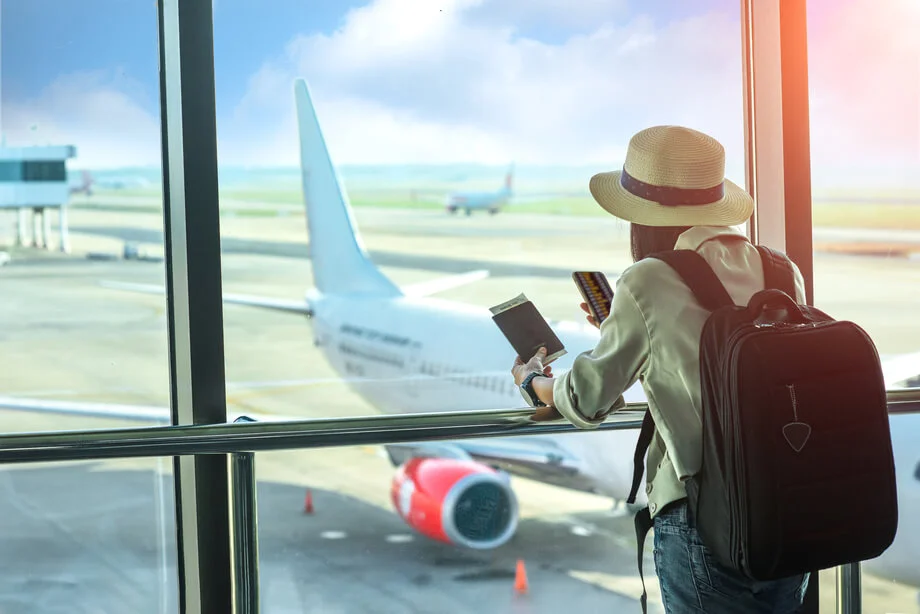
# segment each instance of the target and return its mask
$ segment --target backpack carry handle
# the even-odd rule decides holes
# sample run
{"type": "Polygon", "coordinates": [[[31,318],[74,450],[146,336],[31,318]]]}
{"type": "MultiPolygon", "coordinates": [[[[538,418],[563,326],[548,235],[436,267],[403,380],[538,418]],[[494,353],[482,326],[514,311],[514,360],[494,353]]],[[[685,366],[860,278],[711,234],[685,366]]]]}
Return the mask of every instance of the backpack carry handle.
{"type": "Polygon", "coordinates": [[[808,320],[798,304],[786,293],[776,289],[767,289],[755,293],[749,301],[747,309],[752,320],[759,324],[769,322],[806,323],[808,320]],[[785,311],[785,317],[767,316],[765,312],[769,311],[785,311]]]}

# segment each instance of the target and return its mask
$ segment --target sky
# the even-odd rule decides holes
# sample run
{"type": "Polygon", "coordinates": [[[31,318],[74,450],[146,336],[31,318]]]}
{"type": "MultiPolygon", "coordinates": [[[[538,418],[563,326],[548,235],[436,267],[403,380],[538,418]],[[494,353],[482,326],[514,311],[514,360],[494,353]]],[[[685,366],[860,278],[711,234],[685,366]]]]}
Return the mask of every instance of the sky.
{"type": "MultiPolygon", "coordinates": [[[[298,159],[292,86],[295,77],[307,78],[332,155],[338,164],[468,163],[621,166],[630,135],[652,124],[682,124],[709,133],[725,145],[728,176],[743,182],[742,86],[738,0],[410,0],[214,0],[214,25],[219,164],[238,166],[296,166],[298,159]]],[[[78,149],[77,169],[160,165],[156,9],[150,0],[0,0],[0,117],[7,144],[74,143],[78,149]]],[[[817,178],[897,180],[920,169],[920,42],[920,1],[910,0],[811,0],[809,7],[812,166],[817,178]]]]}

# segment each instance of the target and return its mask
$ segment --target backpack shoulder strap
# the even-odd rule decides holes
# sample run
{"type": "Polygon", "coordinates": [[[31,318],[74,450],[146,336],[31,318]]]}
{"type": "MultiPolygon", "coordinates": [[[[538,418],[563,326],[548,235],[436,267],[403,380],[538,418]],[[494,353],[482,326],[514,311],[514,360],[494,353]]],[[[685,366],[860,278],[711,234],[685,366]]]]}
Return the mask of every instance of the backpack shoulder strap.
{"type": "MultiPolygon", "coordinates": [[[[642,478],[644,472],[645,456],[654,435],[655,425],[650,410],[646,410],[643,420],[634,455],[634,469],[632,486],[627,500],[627,504],[634,504],[642,478]]],[[[644,581],[643,570],[644,546],[647,534],[653,527],[653,523],[648,506],[638,512],[634,519],[637,541],[637,555],[638,569],[643,591],[640,597],[640,602],[643,614],[647,614],[647,593],[644,581]]]]}
{"type": "Polygon", "coordinates": [[[757,245],[756,247],[762,259],[765,284],[765,289],[777,289],[784,292],[797,302],[794,271],[790,260],[785,254],[765,246],[757,245]]]}
{"type": "Polygon", "coordinates": [[[645,507],[637,513],[634,519],[634,524],[636,532],[637,542],[638,569],[643,592],[640,597],[640,603],[643,614],[647,614],[647,593],[644,581],[643,569],[644,551],[644,544],[649,531],[655,526],[648,507],[645,507]]]}
{"type": "Polygon", "coordinates": [[[673,250],[653,254],[649,256],[663,261],[678,273],[684,282],[691,290],[701,305],[708,310],[713,311],[721,307],[735,304],[723,285],[705,259],[693,250],[673,250]]]}

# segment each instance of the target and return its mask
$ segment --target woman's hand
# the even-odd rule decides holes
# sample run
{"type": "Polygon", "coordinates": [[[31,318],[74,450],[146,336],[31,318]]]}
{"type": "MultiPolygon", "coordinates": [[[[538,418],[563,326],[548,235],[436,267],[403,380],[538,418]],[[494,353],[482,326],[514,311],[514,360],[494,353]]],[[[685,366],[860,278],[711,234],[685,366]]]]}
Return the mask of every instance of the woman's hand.
{"type": "Polygon", "coordinates": [[[546,356],[546,348],[544,347],[538,350],[536,354],[525,363],[520,356],[516,357],[512,369],[512,374],[514,379],[515,385],[520,386],[527,374],[534,372],[541,372],[548,377],[552,377],[552,367],[548,365],[544,367],[543,362],[546,356]]]}
{"type": "Polygon", "coordinates": [[[586,319],[589,324],[599,329],[599,325],[591,314],[587,303],[585,302],[580,303],[580,307],[587,315],[586,319]]]}

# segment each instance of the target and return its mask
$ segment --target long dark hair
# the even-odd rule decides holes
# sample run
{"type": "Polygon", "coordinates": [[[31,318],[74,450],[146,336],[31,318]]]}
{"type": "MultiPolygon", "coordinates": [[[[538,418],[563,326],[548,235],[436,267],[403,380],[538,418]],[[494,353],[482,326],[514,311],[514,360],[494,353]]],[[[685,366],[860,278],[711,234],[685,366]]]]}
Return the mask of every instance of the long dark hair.
{"type": "Polygon", "coordinates": [[[654,227],[631,223],[630,236],[633,261],[637,262],[651,254],[662,251],[673,250],[679,235],[688,230],[691,226],[677,227],[654,227]]]}

